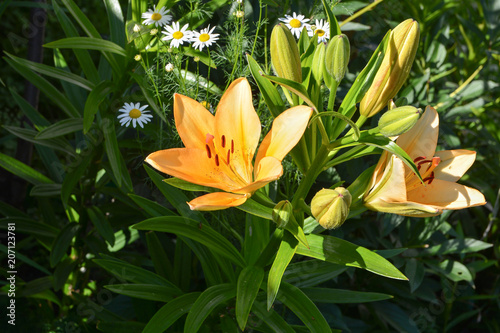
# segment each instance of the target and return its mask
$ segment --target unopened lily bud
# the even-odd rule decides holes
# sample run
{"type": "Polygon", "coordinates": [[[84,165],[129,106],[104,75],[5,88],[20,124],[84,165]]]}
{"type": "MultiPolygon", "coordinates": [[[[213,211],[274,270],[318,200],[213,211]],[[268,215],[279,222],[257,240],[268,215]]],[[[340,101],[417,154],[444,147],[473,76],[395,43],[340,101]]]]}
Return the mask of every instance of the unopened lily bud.
{"type": "Polygon", "coordinates": [[[278,24],[273,29],[271,36],[270,46],[271,60],[272,64],[277,76],[301,83],[302,81],[302,71],[298,47],[296,42],[290,30],[284,24],[278,24]]]}
{"type": "Polygon", "coordinates": [[[325,67],[327,71],[338,84],[342,80],[346,73],[349,60],[350,56],[350,46],[349,41],[346,35],[342,34],[333,37],[328,44],[326,52],[325,61],[325,67]]]}
{"type": "Polygon", "coordinates": [[[383,60],[378,70],[370,87],[364,96],[360,103],[360,113],[367,118],[372,116],[381,111],[398,92],[407,78],[414,60],[418,45],[420,32],[418,23],[414,19],[409,19],[399,24],[391,33],[383,60]]]}
{"type": "Polygon", "coordinates": [[[312,214],[321,226],[326,229],[333,229],[341,226],[348,217],[352,198],[348,190],[342,187],[338,187],[334,189],[322,189],[314,196],[311,202],[311,210],[312,214]]]}
{"type": "Polygon", "coordinates": [[[292,217],[293,211],[293,207],[289,201],[285,200],[278,202],[278,204],[273,208],[272,217],[273,221],[276,223],[278,228],[285,228],[285,227],[288,223],[292,217]]]}
{"type": "Polygon", "coordinates": [[[406,132],[412,128],[418,120],[422,111],[421,109],[418,109],[412,106],[402,106],[390,110],[384,113],[380,119],[378,125],[381,134],[387,137],[398,136],[406,132]]]}

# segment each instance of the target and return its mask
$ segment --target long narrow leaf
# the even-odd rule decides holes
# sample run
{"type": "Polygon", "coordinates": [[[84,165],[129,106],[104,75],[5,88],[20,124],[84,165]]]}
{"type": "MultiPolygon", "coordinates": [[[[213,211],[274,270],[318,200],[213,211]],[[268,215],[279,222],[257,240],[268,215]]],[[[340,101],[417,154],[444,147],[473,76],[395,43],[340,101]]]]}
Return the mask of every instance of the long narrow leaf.
{"type": "Polygon", "coordinates": [[[50,184],[55,183],[44,175],[25,164],[10,156],[0,153],[0,166],[13,174],[18,176],[35,185],[40,184],[50,184]]]}
{"type": "Polygon", "coordinates": [[[297,249],[297,254],[299,254],[326,261],[342,265],[366,269],[371,272],[376,274],[395,279],[404,280],[408,280],[403,274],[388,261],[379,255],[365,248],[332,236],[322,235],[310,234],[306,236],[311,247],[308,249],[300,244],[297,249]]]}
{"type": "Polygon", "coordinates": [[[101,38],[83,37],[70,37],[48,43],[44,45],[44,47],[51,48],[56,48],[85,49],[96,50],[104,52],[108,52],[120,55],[126,57],[128,53],[122,47],[110,41],[105,40],[101,38]]]}
{"type": "Polygon", "coordinates": [[[58,106],[70,117],[74,117],[76,118],[80,117],[80,113],[70,101],[57,89],[49,82],[31,70],[17,63],[11,59],[4,58],[7,63],[12,67],[20,74],[33,84],[38,88],[58,106]]]}
{"type": "Polygon", "coordinates": [[[269,273],[267,287],[267,307],[269,311],[278,293],[283,275],[288,265],[295,254],[299,242],[293,237],[290,234],[286,233],[281,243],[269,273]]]}
{"type": "Polygon", "coordinates": [[[198,222],[187,218],[176,216],[165,216],[163,217],[152,218],[139,223],[133,226],[134,229],[143,230],[150,230],[173,233],[192,239],[206,246],[215,252],[227,258],[236,264],[242,267],[245,267],[245,262],[242,256],[230,242],[207,225],[202,225],[198,222]]]}
{"type": "MultiPolygon", "coordinates": [[[[73,49],[73,53],[74,52],[80,66],[88,80],[96,84],[100,81],[100,78],[97,69],[94,64],[87,50],[73,49]]],[[[77,30],[71,21],[63,10],[62,11],[56,0],[52,0],[53,9],[56,14],[58,21],[67,37],[78,37],[79,35],[77,30]]]]}
{"type": "Polygon", "coordinates": [[[298,288],[290,284],[283,282],[278,298],[280,300],[297,315],[301,321],[305,324],[312,333],[316,332],[319,333],[330,332],[331,329],[323,315],[312,301],[298,288]]]}
{"type": "Polygon", "coordinates": [[[257,295],[264,277],[264,272],[263,268],[254,266],[248,266],[242,270],[238,278],[235,311],[237,321],[242,332],[245,328],[251,308],[257,295]]]}
{"type": "Polygon", "coordinates": [[[65,119],[58,122],[46,128],[36,135],[35,139],[50,139],[65,135],[71,133],[82,130],[83,128],[83,120],[80,118],[72,118],[70,119],[65,119]]]}
{"type": "Polygon", "coordinates": [[[197,299],[190,310],[188,314],[184,328],[184,333],[197,332],[206,318],[221,304],[236,296],[236,286],[232,284],[220,284],[206,289],[197,299]]]}
{"type": "Polygon", "coordinates": [[[17,57],[6,52],[4,52],[7,56],[20,65],[25,67],[38,73],[60,80],[70,83],[83,88],[90,91],[94,88],[94,84],[91,82],[79,76],[55,67],[50,66],[34,62],[24,59],[17,57]]]}
{"type": "Polygon", "coordinates": [[[178,297],[174,299],[168,303],[158,310],[155,314],[150,320],[144,329],[142,333],[156,333],[165,331],[183,315],[189,311],[195,302],[202,293],[196,292],[194,293],[186,294],[178,297]]]}

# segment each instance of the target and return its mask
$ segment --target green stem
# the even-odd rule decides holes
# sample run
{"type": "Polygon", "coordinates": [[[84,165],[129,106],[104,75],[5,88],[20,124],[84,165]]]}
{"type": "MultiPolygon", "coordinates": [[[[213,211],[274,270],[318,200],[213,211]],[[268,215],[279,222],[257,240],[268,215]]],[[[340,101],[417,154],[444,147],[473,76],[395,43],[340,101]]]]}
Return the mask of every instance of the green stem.
{"type": "Polygon", "coordinates": [[[208,104],[209,95],[209,91],[210,79],[211,61],[211,56],[209,48],[207,46],[207,50],[209,58],[208,69],[207,80],[206,93],[206,97],[205,99],[208,104]]]}
{"type": "Polygon", "coordinates": [[[318,151],[318,152],[310,167],[307,171],[298,188],[293,198],[292,202],[293,208],[299,207],[300,200],[304,200],[310,189],[314,183],[317,177],[322,170],[324,164],[328,158],[328,151],[326,146],[322,145],[318,151]]]}

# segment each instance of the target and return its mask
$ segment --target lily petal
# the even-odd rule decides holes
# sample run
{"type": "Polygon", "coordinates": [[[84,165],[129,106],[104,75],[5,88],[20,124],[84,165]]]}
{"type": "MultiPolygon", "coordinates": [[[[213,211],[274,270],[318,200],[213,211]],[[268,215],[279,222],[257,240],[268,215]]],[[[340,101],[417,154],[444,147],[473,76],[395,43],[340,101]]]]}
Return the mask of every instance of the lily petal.
{"type": "Polygon", "coordinates": [[[205,150],[190,148],[177,148],[158,151],[150,154],[145,161],[158,170],[162,172],[189,182],[197,184],[221,189],[227,191],[231,191],[237,188],[241,188],[244,184],[235,182],[235,180],[227,176],[229,173],[224,171],[225,163],[219,163],[219,167],[216,167],[214,160],[208,158],[205,150]]]}
{"type": "Polygon", "coordinates": [[[405,173],[405,165],[401,160],[394,155],[392,155],[380,179],[376,184],[374,188],[373,187],[365,198],[365,205],[372,209],[377,210],[377,203],[381,200],[388,203],[395,202],[407,202],[406,194],[405,173]]]}
{"type": "Polygon", "coordinates": [[[247,183],[251,183],[252,179],[252,161],[260,138],[261,124],[258,116],[253,106],[251,89],[247,79],[241,78],[234,81],[229,87],[222,97],[218,105],[215,117],[215,135],[214,143],[219,151],[222,151],[231,148],[231,162],[235,172],[245,179],[247,183]]]}
{"type": "Polygon", "coordinates": [[[245,194],[238,194],[222,192],[214,192],[196,198],[189,202],[188,204],[191,210],[196,210],[207,211],[225,209],[231,207],[239,206],[245,202],[249,196],[245,194]]]}
{"type": "Polygon", "coordinates": [[[412,190],[407,193],[408,201],[416,201],[427,205],[431,205],[441,209],[460,209],[475,206],[482,205],[486,203],[484,195],[477,190],[469,187],[452,182],[438,179],[434,179],[431,184],[426,184],[426,186],[420,186],[412,190]]]}
{"type": "Polygon", "coordinates": [[[176,127],[180,137],[186,148],[192,148],[205,149],[206,142],[205,142],[207,134],[213,134],[215,130],[215,117],[204,107],[196,101],[188,97],[178,94],[174,94],[174,115],[176,127]]]}
{"type": "Polygon", "coordinates": [[[372,209],[378,211],[387,213],[391,213],[405,216],[424,217],[434,216],[438,215],[443,212],[434,206],[426,205],[420,203],[407,201],[394,203],[395,202],[388,202],[384,200],[379,200],[376,204],[372,209]]]}
{"type": "Polygon", "coordinates": [[[424,113],[411,130],[401,135],[396,141],[399,146],[408,153],[411,158],[413,159],[420,157],[432,158],[436,149],[439,130],[439,118],[436,110],[428,105],[424,113]]]}
{"type": "Polygon", "coordinates": [[[440,157],[441,160],[439,164],[434,170],[436,178],[447,181],[451,182],[455,182],[459,180],[472,165],[474,163],[476,156],[476,152],[468,150],[461,150],[448,150],[436,152],[434,156],[440,157]]]}
{"type": "Polygon", "coordinates": [[[256,168],[256,180],[247,186],[240,189],[235,190],[232,192],[239,193],[253,193],[258,189],[264,186],[268,183],[277,179],[281,177],[283,170],[281,163],[279,160],[271,156],[267,156],[269,157],[264,157],[256,168]]]}
{"type": "MultiPolygon", "coordinates": [[[[298,143],[306,129],[310,117],[312,113],[312,108],[305,106],[296,106],[280,114],[273,122],[271,129],[263,140],[259,148],[255,163],[258,166],[261,159],[267,156],[272,156],[281,161],[296,144],[298,143]]],[[[257,176],[257,168],[253,171],[257,176]]]]}

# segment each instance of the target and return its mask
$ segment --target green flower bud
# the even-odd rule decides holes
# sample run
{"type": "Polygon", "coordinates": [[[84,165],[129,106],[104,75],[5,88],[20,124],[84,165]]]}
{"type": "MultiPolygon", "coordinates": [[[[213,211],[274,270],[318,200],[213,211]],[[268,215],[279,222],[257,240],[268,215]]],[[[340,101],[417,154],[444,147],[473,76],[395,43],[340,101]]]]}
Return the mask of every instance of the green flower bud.
{"type": "Polygon", "coordinates": [[[422,111],[421,109],[418,109],[412,106],[402,106],[390,110],[384,113],[378,122],[378,126],[381,134],[387,137],[398,136],[406,132],[412,128],[418,120],[422,111]]]}
{"type": "Polygon", "coordinates": [[[376,74],[370,87],[364,96],[360,103],[360,113],[367,118],[372,116],[381,111],[398,92],[407,78],[412,66],[418,46],[420,32],[418,23],[414,19],[409,19],[399,24],[391,33],[383,60],[376,74]]]}
{"type": "Polygon", "coordinates": [[[352,198],[348,190],[342,187],[338,187],[334,189],[322,189],[314,196],[311,202],[311,210],[312,214],[321,226],[326,229],[333,229],[341,226],[348,217],[352,198]]]}
{"type": "Polygon", "coordinates": [[[302,71],[299,52],[297,44],[290,30],[284,24],[279,24],[274,27],[271,36],[270,45],[271,61],[277,76],[301,83],[302,81],[302,71]]]}
{"type": "Polygon", "coordinates": [[[338,84],[342,80],[346,73],[349,60],[350,56],[350,46],[349,41],[346,35],[342,34],[333,37],[328,44],[326,52],[325,61],[325,67],[327,71],[338,84]]]}
{"type": "Polygon", "coordinates": [[[292,217],[293,211],[293,207],[289,201],[285,200],[283,200],[278,203],[273,209],[272,213],[272,217],[273,221],[277,224],[277,227],[282,229],[285,228],[288,223],[292,217]]]}

